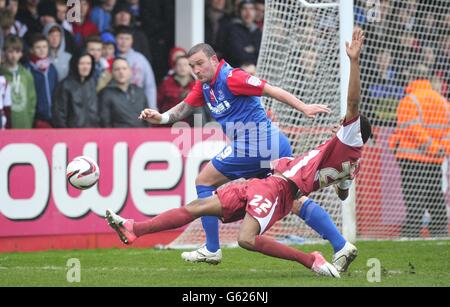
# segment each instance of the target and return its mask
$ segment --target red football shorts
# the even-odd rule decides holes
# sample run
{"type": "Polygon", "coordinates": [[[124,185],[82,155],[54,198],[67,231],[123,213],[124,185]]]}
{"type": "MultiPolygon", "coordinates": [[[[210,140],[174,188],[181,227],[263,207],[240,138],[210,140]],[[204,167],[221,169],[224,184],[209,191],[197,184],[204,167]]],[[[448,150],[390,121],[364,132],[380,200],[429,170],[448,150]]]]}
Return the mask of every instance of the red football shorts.
{"type": "Polygon", "coordinates": [[[294,184],[281,177],[276,176],[272,176],[264,179],[254,179],[243,182],[233,183],[226,187],[216,192],[217,195],[222,205],[223,213],[222,222],[229,223],[243,219],[247,213],[254,217],[260,223],[260,234],[262,234],[271,228],[275,222],[281,219],[291,212],[294,199],[297,191],[294,184]]]}

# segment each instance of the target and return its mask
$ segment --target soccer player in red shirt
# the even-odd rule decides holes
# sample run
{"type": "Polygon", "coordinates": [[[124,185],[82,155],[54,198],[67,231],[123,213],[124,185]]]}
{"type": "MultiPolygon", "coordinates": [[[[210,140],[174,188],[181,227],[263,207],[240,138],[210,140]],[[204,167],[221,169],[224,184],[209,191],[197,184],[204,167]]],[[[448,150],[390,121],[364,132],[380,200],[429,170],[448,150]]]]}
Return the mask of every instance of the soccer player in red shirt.
{"type": "Polygon", "coordinates": [[[254,179],[243,182],[233,183],[218,191],[210,198],[196,200],[185,207],[168,211],[148,221],[138,222],[122,218],[110,210],[106,212],[107,221],[112,228],[117,231],[122,242],[129,245],[139,237],[147,234],[180,227],[206,215],[220,217],[225,224],[243,219],[238,236],[238,243],[243,248],[277,258],[296,261],[320,275],[340,277],[338,269],[326,261],[320,253],[316,252],[308,254],[282,244],[263,234],[272,227],[275,222],[283,218],[293,210],[299,215],[307,203],[297,203],[293,209],[294,200],[331,185],[341,185],[340,197],[345,197],[345,188],[340,183],[353,179],[357,175],[363,147],[371,135],[371,127],[368,119],[359,113],[360,89],[359,55],[364,39],[362,29],[355,29],[351,45],[347,44],[347,52],[351,62],[351,67],[347,109],[344,121],[336,135],[324,144],[296,158],[282,158],[272,162],[273,175],[265,179],[254,179]]]}

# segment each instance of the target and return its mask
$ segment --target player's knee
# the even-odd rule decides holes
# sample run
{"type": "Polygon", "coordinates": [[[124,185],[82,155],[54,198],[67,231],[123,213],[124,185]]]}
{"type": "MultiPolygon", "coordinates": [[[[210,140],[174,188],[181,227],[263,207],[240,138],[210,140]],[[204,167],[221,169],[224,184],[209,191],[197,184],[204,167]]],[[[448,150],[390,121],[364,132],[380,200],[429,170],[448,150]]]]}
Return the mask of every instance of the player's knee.
{"type": "Polygon", "coordinates": [[[215,171],[210,168],[205,168],[207,169],[202,170],[195,180],[196,186],[218,186],[228,181],[228,179],[222,175],[222,174],[217,171],[215,171]]]}
{"type": "Polygon", "coordinates": [[[202,212],[205,207],[206,201],[203,199],[197,199],[192,202],[185,207],[186,209],[193,217],[198,218],[202,216],[203,216],[203,212],[202,212]]]}
{"type": "Polygon", "coordinates": [[[246,249],[247,250],[253,250],[254,248],[254,243],[253,245],[250,241],[243,239],[239,239],[238,241],[238,245],[242,248],[246,249]]]}
{"type": "Polygon", "coordinates": [[[206,170],[202,170],[198,175],[196,178],[195,182],[196,186],[209,186],[213,185],[215,180],[210,172],[206,170]]]}
{"type": "Polygon", "coordinates": [[[238,240],[238,245],[242,248],[249,250],[254,250],[255,242],[255,237],[253,236],[248,235],[244,234],[240,234],[238,240]]]}
{"type": "Polygon", "coordinates": [[[222,217],[222,207],[220,201],[217,196],[215,196],[205,199],[197,199],[185,207],[191,215],[195,218],[206,216],[211,216],[222,217]]]}
{"type": "Polygon", "coordinates": [[[203,178],[203,176],[199,175],[198,175],[195,181],[195,185],[197,186],[201,186],[206,184],[206,182],[203,178]]]}
{"type": "Polygon", "coordinates": [[[302,209],[304,204],[308,199],[308,198],[303,196],[299,199],[295,201],[294,200],[293,206],[291,212],[296,215],[298,216],[300,214],[301,210],[302,209]]]}

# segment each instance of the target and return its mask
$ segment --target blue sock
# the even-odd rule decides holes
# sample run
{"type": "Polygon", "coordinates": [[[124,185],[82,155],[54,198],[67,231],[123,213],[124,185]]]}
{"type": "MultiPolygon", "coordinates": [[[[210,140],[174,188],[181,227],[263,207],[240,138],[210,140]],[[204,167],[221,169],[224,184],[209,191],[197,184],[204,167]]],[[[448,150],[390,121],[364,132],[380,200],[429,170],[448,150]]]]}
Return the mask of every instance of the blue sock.
{"type": "Polygon", "coordinates": [[[322,238],[329,241],[333,247],[335,253],[342,249],[346,243],[346,241],[340,233],[327,212],[321,207],[316,203],[309,199],[309,200],[305,202],[300,213],[300,218],[304,220],[306,224],[316,231],[322,238]]]}
{"type": "MultiPolygon", "coordinates": [[[[207,250],[211,252],[215,252],[220,249],[219,234],[219,227],[218,218],[214,216],[205,216],[201,218],[202,223],[206,236],[206,246],[207,250]]],[[[197,195],[199,199],[207,198],[212,196],[216,188],[211,186],[197,186],[197,195]]]]}

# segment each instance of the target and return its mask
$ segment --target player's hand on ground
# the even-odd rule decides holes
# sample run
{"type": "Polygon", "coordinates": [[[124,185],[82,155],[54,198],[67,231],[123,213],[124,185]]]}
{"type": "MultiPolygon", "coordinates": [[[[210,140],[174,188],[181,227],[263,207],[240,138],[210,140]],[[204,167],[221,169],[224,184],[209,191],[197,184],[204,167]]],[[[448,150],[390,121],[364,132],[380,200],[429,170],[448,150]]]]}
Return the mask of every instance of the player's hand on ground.
{"type": "Polygon", "coordinates": [[[365,38],[364,33],[362,29],[358,27],[356,27],[353,32],[351,45],[349,42],[346,42],[346,51],[348,55],[351,60],[356,60],[359,58],[360,54],[364,41],[365,38]]]}
{"type": "Polygon", "coordinates": [[[309,118],[315,118],[317,114],[319,114],[323,113],[327,114],[331,113],[331,111],[326,105],[316,104],[312,104],[308,105],[305,105],[304,109],[301,111],[309,118]]]}
{"type": "Polygon", "coordinates": [[[146,121],[152,124],[160,124],[161,122],[162,116],[158,111],[150,109],[146,109],[142,111],[138,119],[141,120],[146,121]]]}

